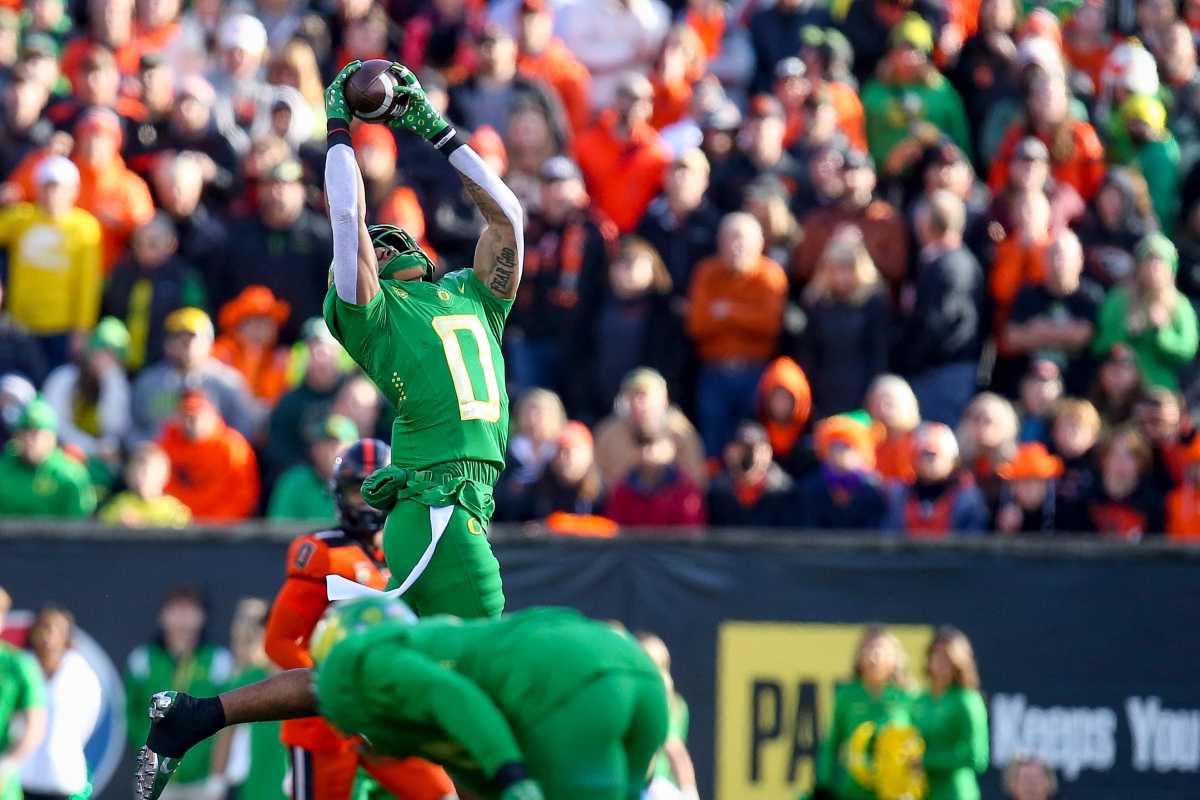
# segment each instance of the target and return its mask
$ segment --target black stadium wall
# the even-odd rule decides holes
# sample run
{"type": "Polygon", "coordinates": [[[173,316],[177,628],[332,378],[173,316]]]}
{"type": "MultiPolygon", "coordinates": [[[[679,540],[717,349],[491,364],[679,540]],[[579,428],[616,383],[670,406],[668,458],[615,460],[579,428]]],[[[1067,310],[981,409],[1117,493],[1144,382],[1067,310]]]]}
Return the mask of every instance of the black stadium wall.
{"type": "MultiPolygon", "coordinates": [[[[865,622],[891,625],[908,651],[911,672],[919,678],[932,625],[952,624],[966,631],[974,643],[990,714],[992,765],[983,780],[985,798],[1000,798],[1002,765],[1018,754],[1037,753],[1057,768],[1064,798],[1164,800],[1200,797],[1200,552],[1165,546],[998,540],[928,544],[832,535],[761,535],[734,531],[696,542],[649,535],[606,541],[495,536],[510,610],[555,603],[661,635],[672,652],[676,685],[691,707],[690,745],[701,781],[701,796],[718,800],[792,800],[811,784],[815,747],[828,722],[833,683],[848,674],[853,649],[865,622]]],[[[80,626],[119,669],[131,648],[153,636],[157,604],[170,587],[182,583],[200,585],[210,598],[212,638],[224,643],[234,605],[246,595],[270,598],[282,579],[286,539],[264,529],[107,537],[85,527],[42,530],[8,524],[0,529],[0,580],[21,610],[56,602],[74,610],[80,626]]],[[[101,799],[128,799],[130,753],[120,753],[119,699],[110,679],[109,710],[88,752],[111,775],[101,799]]]]}

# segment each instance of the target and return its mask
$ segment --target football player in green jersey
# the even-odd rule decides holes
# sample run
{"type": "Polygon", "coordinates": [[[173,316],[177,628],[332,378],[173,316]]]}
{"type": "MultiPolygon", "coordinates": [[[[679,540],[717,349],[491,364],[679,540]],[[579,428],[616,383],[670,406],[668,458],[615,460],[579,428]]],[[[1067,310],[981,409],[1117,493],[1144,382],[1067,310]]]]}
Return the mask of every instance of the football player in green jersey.
{"type": "Polygon", "coordinates": [[[493,511],[492,488],[503,468],[509,428],[509,410],[501,345],[502,331],[521,277],[523,257],[523,213],[517,198],[432,106],[411,72],[397,63],[391,67],[404,102],[388,124],[424,137],[454,165],[487,224],[479,240],[471,269],[452,270],[435,282],[434,264],[407,233],[394,225],[366,226],[363,181],[352,149],[343,83],[359,66],[351,61],[325,91],[329,130],[325,180],[333,238],[334,259],[323,313],[331,332],[395,407],[391,465],[371,476],[362,487],[363,500],[388,513],[383,542],[394,594],[401,594],[419,615],[450,614],[465,618],[497,616],[505,605],[498,566],[485,535],[493,511]]]}
{"type": "Polygon", "coordinates": [[[136,794],[140,800],[156,800],[171,774],[153,765],[178,761],[190,747],[228,725],[321,713],[343,732],[362,735],[375,753],[396,757],[419,756],[445,766],[458,784],[492,800],[639,800],[648,782],[651,761],[668,734],[668,708],[665,684],[657,668],[632,637],[566,609],[538,608],[490,619],[467,620],[443,617],[418,621],[401,601],[377,596],[331,607],[312,635],[311,648],[317,671],[293,670],[216,697],[200,698],[174,691],[157,694],[151,707],[152,724],[147,746],[140,751],[136,794]]]}

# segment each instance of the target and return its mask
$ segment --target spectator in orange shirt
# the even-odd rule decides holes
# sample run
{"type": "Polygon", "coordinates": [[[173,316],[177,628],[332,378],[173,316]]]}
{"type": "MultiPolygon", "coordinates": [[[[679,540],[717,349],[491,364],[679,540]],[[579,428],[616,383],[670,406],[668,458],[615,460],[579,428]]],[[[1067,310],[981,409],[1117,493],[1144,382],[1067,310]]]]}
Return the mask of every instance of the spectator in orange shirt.
{"type": "Polygon", "coordinates": [[[230,522],[245,519],[254,512],[259,496],[259,481],[256,457],[249,443],[239,432],[227,426],[214,405],[201,390],[188,390],[181,396],[177,418],[166,426],[158,442],[171,460],[171,475],[166,488],[167,493],[179,499],[191,510],[194,520],[210,522],[230,522]]]}
{"type": "Polygon", "coordinates": [[[139,2],[135,4],[137,15],[135,23],[134,45],[140,53],[155,52],[174,65],[179,71],[192,71],[202,61],[203,53],[194,51],[192,47],[203,43],[190,41],[185,37],[179,19],[181,8],[180,0],[159,0],[148,2],[139,2]]]}
{"type": "Polygon", "coordinates": [[[711,458],[719,455],[738,421],[753,416],[755,391],[767,360],[775,354],[788,290],[787,276],[781,266],[763,255],[763,233],[756,219],[738,211],[723,218],[718,236],[718,254],[698,264],[689,293],[688,331],[698,350],[702,364],[697,395],[698,418],[707,453],[711,458]]]}
{"type": "Polygon", "coordinates": [[[1036,136],[1050,151],[1051,173],[1056,180],[1072,185],[1085,201],[1090,201],[1099,190],[1105,174],[1104,148],[1095,130],[1088,122],[1074,118],[1070,111],[1070,95],[1064,77],[1043,75],[1034,80],[1025,103],[1024,117],[1011,125],[1002,140],[993,163],[988,183],[994,193],[1007,186],[1009,165],[1015,150],[1026,136],[1036,136]]]}
{"type": "Polygon", "coordinates": [[[57,129],[70,131],[75,129],[83,114],[95,107],[111,109],[121,117],[123,133],[132,133],[134,123],[145,118],[147,110],[139,100],[121,93],[120,88],[122,76],[112,51],[101,45],[93,45],[81,55],[77,74],[71,80],[72,93],[46,109],[46,117],[57,129]]]}
{"type": "Polygon", "coordinates": [[[805,79],[810,88],[809,94],[822,94],[833,107],[839,130],[845,135],[851,147],[865,152],[868,148],[865,127],[865,113],[856,83],[850,74],[849,68],[853,55],[849,44],[841,32],[834,28],[824,29],[814,26],[806,26],[801,32],[800,58],[805,67],[805,79]]]}
{"type": "Polygon", "coordinates": [[[276,347],[281,326],[290,315],[290,304],[276,298],[269,288],[251,285],[220,309],[219,322],[222,333],[213,344],[212,356],[240,371],[253,395],[269,406],[273,406],[287,387],[289,348],[276,347]]]}
{"type": "Polygon", "coordinates": [[[876,469],[885,481],[893,480],[909,482],[915,479],[914,465],[914,432],[922,422],[917,398],[908,382],[893,373],[878,376],[870,387],[864,404],[876,427],[883,430],[876,447],[876,469]]]}
{"type": "Polygon", "coordinates": [[[66,45],[61,58],[62,73],[76,86],[82,71],[82,62],[85,55],[92,47],[97,45],[110,49],[115,57],[117,67],[123,76],[133,76],[137,72],[141,51],[133,38],[134,0],[104,0],[100,2],[89,2],[88,29],[66,45]]]}
{"type": "Polygon", "coordinates": [[[997,338],[998,360],[992,380],[1000,392],[1011,393],[1023,365],[1005,338],[1006,328],[1015,298],[1023,288],[1042,285],[1046,274],[1046,253],[1051,243],[1050,228],[1050,204],[1043,192],[1029,192],[1012,201],[1013,229],[1007,238],[996,244],[989,282],[989,287],[992,304],[992,332],[997,338]]]}
{"type": "Polygon", "coordinates": [[[1104,0],[1087,0],[1075,10],[1068,20],[1063,32],[1063,51],[1067,60],[1074,69],[1087,75],[1091,82],[1093,91],[1098,91],[1102,84],[1104,71],[1114,44],[1113,35],[1107,30],[1106,10],[1104,0]]]}
{"type": "MultiPolygon", "coordinates": [[[[103,108],[93,108],[82,116],[76,126],[72,160],[79,169],[80,179],[78,206],[94,215],[101,223],[102,235],[103,265],[106,273],[124,253],[128,238],[134,229],[148,222],[154,214],[153,202],[147,184],[128,168],[119,153],[123,136],[119,118],[114,112],[103,108]]],[[[15,185],[22,199],[34,198],[34,174],[39,164],[50,155],[49,149],[31,153],[8,180],[15,185]]]]}
{"type": "Polygon", "coordinates": [[[1168,494],[1166,503],[1167,523],[1167,535],[1174,540],[1200,541],[1200,437],[1196,437],[1188,448],[1182,452],[1183,480],[1181,485],[1175,488],[1168,494]]]}
{"type": "Polygon", "coordinates": [[[525,77],[542,80],[556,92],[564,108],[573,132],[577,134],[584,130],[591,120],[590,93],[590,73],[553,32],[554,21],[552,8],[547,0],[522,0],[518,14],[518,70],[525,77]]]}
{"type": "Polygon", "coordinates": [[[648,80],[639,73],[627,73],[618,84],[614,106],[602,112],[596,122],[578,137],[574,148],[590,194],[597,208],[613,220],[622,234],[634,229],[649,204],[660,191],[671,156],[662,138],[648,123],[652,110],[653,89],[648,80]]]}
{"type": "Polygon", "coordinates": [[[128,239],[134,229],[148,222],[154,215],[154,206],[147,184],[127,167],[120,155],[122,133],[119,120],[113,112],[103,109],[94,109],[84,114],[75,130],[75,146],[73,158],[81,172],[80,206],[92,212],[102,224],[104,263],[106,271],[124,254],[128,239]]]}
{"type": "Polygon", "coordinates": [[[677,24],[668,33],[661,50],[651,80],[654,92],[653,101],[654,109],[650,124],[658,130],[678,121],[689,113],[695,84],[705,73],[705,60],[702,43],[694,30],[685,24],[677,24]]]}
{"type": "Polygon", "coordinates": [[[400,226],[410,233],[426,251],[436,258],[426,240],[425,217],[415,190],[400,179],[397,163],[398,150],[395,138],[389,129],[381,125],[359,124],[353,132],[352,139],[356,158],[363,177],[368,213],[375,213],[375,219],[369,221],[400,226]]]}
{"type": "Polygon", "coordinates": [[[1061,231],[1081,218],[1087,209],[1085,203],[1073,186],[1054,179],[1050,173],[1050,153],[1042,141],[1031,135],[1021,140],[1013,151],[1009,166],[1008,179],[1000,194],[992,199],[990,213],[1001,227],[1001,231],[989,236],[994,239],[1001,232],[1005,235],[1011,234],[1013,226],[1013,202],[1025,194],[1033,192],[1045,194],[1050,203],[1050,227],[1052,231],[1061,231]]]}

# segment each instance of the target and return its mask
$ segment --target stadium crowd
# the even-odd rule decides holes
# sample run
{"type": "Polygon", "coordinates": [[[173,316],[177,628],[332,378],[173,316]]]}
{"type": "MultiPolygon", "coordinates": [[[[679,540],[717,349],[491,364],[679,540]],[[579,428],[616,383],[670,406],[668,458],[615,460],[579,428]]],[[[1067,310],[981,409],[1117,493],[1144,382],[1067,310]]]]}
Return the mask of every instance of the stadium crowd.
{"type": "MultiPolygon", "coordinates": [[[[881,531],[913,536],[1072,531],[1123,538],[1200,536],[1200,445],[1190,413],[1200,402],[1196,302],[1200,297],[1200,5],[1159,0],[674,0],[390,0],[195,0],[2,0],[0,13],[0,245],[5,261],[0,339],[0,516],[91,517],[119,525],[170,526],[256,517],[314,521],[333,517],[326,481],[338,447],[363,435],[387,439],[392,411],[342,353],[320,318],[332,250],[322,194],[325,123],[321,88],[349,58],[402,60],[524,202],[528,214],[525,277],[506,331],[507,378],[514,408],[508,470],[497,489],[497,520],[544,523],[557,532],[612,535],[622,526],[731,525],[881,531]]],[[[352,133],[373,221],[403,225],[447,268],[467,266],[483,222],[451,168],[424,141],[364,124],[352,133]]]]}

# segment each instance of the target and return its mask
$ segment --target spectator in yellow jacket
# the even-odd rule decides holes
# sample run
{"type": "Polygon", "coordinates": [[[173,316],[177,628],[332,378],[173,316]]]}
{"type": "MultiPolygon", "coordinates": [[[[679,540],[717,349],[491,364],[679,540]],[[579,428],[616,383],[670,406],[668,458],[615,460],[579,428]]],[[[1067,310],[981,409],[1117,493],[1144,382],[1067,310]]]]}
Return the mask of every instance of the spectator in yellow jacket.
{"type": "Polygon", "coordinates": [[[15,204],[0,211],[0,245],[7,248],[9,267],[7,300],[10,317],[37,337],[50,367],[66,363],[73,348],[80,345],[97,321],[102,277],[99,223],[93,215],[76,206],[80,179],[78,169],[66,157],[52,156],[41,163],[36,170],[36,202],[15,204]]]}

